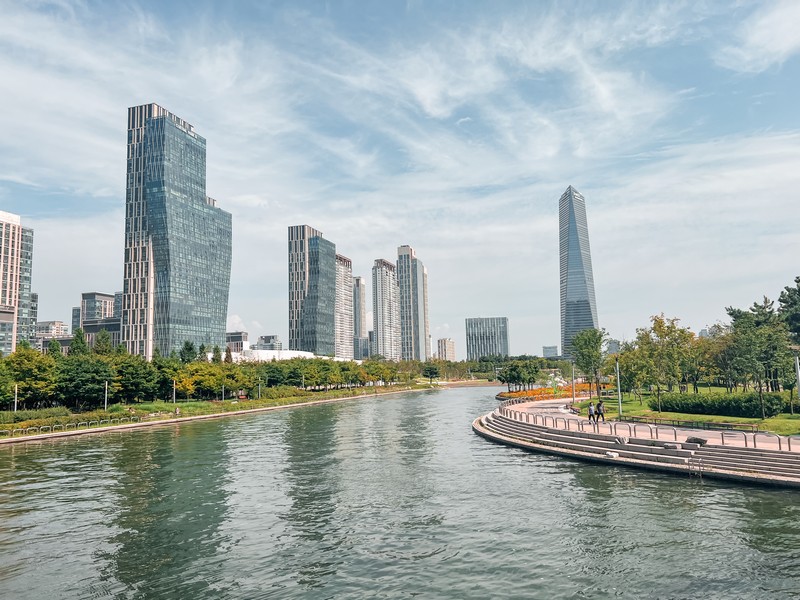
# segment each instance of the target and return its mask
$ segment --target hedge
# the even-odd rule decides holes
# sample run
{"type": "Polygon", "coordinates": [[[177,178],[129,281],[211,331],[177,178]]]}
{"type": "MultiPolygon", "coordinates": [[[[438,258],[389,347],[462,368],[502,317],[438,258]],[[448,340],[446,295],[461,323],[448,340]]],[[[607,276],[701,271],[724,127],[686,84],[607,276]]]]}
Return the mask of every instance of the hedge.
{"type": "MultiPolygon", "coordinates": [[[[757,392],[733,393],[696,394],[682,393],[662,393],[661,398],[661,411],[694,414],[721,415],[737,417],[762,418],[762,410],[758,392],[757,392]]],[[[780,393],[763,393],[765,417],[771,417],[780,413],[783,407],[783,399],[780,393]]],[[[653,410],[658,410],[659,404],[656,396],[652,396],[649,400],[649,407],[653,410]]]]}

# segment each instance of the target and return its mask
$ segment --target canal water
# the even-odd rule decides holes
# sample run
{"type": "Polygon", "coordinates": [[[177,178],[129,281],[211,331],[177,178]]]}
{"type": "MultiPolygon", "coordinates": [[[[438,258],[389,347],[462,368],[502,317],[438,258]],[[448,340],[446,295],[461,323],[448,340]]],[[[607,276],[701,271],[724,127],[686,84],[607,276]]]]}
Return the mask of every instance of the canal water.
{"type": "Polygon", "coordinates": [[[800,495],[792,491],[745,487],[600,466],[533,454],[493,444],[471,433],[472,419],[496,407],[493,388],[472,388],[403,394],[141,430],[0,448],[0,598],[161,598],[198,600],[208,598],[754,598],[800,598],[800,495]]]}

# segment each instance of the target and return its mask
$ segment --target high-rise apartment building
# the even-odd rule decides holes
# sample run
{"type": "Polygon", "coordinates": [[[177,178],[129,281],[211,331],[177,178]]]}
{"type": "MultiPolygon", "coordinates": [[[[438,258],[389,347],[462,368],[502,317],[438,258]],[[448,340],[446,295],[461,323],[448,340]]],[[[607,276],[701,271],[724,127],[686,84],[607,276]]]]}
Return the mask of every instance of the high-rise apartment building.
{"type": "Polygon", "coordinates": [[[427,361],[430,357],[430,338],[428,312],[427,271],[422,262],[417,258],[413,249],[407,245],[398,247],[398,257],[396,268],[399,293],[399,302],[401,337],[401,359],[406,360],[427,361]]]}
{"type": "Polygon", "coordinates": [[[336,267],[336,252],[335,245],[322,237],[322,233],[306,225],[288,227],[289,273],[289,350],[307,351],[322,356],[333,356],[335,352],[336,267]]]}
{"type": "Polygon", "coordinates": [[[35,341],[36,318],[38,298],[31,290],[33,243],[33,230],[22,226],[20,216],[10,213],[0,211],[0,263],[2,267],[0,274],[0,353],[7,354],[14,352],[18,341],[23,340],[30,342],[35,341]]]}
{"type": "Polygon", "coordinates": [[[542,354],[543,358],[556,358],[558,355],[558,346],[542,346],[542,354]]]}
{"type": "Polygon", "coordinates": [[[366,283],[363,277],[353,277],[353,336],[354,358],[360,360],[369,357],[369,350],[368,331],[366,319],[366,283]]]}
{"type": "Polygon", "coordinates": [[[442,338],[437,341],[438,359],[441,360],[454,362],[456,361],[455,350],[455,342],[450,338],[442,338]]]}
{"type": "Polygon", "coordinates": [[[466,318],[466,338],[467,360],[473,361],[488,356],[509,356],[509,348],[508,317],[491,317],[489,318],[466,318]]]}
{"type": "Polygon", "coordinates": [[[336,254],[335,258],[336,262],[335,329],[335,356],[343,359],[350,360],[354,359],[354,324],[353,291],[352,262],[349,258],[336,254]]]}
{"type": "Polygon", "coordinates": [[[87,292],[82,293],[81,306],[81,323],[87,320],[94,320],[110,318],[114,316],[114,306],[115,298],[114,294],[110,294],[97,292],[87,292]]]}
{"type": "Polygon", "coordinates": [[[589,239],[584,197],[570,185],[559,200],[560,289],[561,343],[563,357],[571,358],[572,341],[575,335],[582,330],[593,328],[599,328],[597,315],[589,239]]]}
{"type": "Polygon", "coordinates": [[[216,201],[206,195],[206,140],[197,133],[192,125],[156,104],[148,104],[128,108],[128,121],[124,277],[122,304],[121,337],[129,352],[151,358],[156,349],[165,356],[188,341],[204,346],[224,345],[230,278],[232,235],[231,215],[216,206],[216,201]]]}
{"type": "Polygon", "coordinates": [[[395,265],[383,259],[376,259],[372,268],[373,288],[373,323],[374,345],[371,349],[373,353],[394,361],[400,360],[401,356],[400,323],[398,298],[399,292],[395,265]]]}

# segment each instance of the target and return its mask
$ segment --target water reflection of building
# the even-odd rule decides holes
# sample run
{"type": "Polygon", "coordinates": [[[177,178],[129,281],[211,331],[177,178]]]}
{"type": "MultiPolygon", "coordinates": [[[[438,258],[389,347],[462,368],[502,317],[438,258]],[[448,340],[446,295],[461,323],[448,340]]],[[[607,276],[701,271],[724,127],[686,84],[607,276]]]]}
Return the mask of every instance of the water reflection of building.
{"type": "Polygon", "coordinates": [[[207,435],[208,430],[218,425],[194,423],[188,426],[120,434],[118,444],[109,445],[109,460],[117,473],[116,490],[118,498],[112,525],[120,532],[110,540],[114,549],[106,556],[108,575],[117,579],[133,597],[152,598],[194,598],[207,597],[210,585],[219,593],[220,580],[196,572],[200,561],[214,558],[225,544],[229,543],[221,532],[221,525],[227,517],[230,493],[226,489],[227,442],[225,435],[207,435]]]}

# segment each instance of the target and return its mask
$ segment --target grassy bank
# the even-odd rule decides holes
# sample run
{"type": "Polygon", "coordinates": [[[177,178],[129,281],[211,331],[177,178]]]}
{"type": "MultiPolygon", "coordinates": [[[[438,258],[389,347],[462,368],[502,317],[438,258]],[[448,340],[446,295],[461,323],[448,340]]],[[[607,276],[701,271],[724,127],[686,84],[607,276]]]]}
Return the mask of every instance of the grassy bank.
{"type": "MultiPolygon", "coordinates": [[[[0,440],[8,437],[13,430],[24,430],[35,428],[61,426],[85,424],[84,428],[89,428],[88,423],[92,422],[94,427],[99,426],[101,422],[133,417],[152,420],[189,417],[218,414],[238,411],[294,405],[326,400],[376,395],[406,390],[429,389],[427,384],[404,384],[395,386],[379,387],[368,387],[319,391],[307,391],[296,389],[284,396],[258,399],[215,401],[182,401],[175,403],[161,401],[131,404],[115,404],[104,410],[75,413],[63,407],[39,410],[23,411],[16,415],[9,411],[0,412],[0,440]],[[177,415],[176,408],[181,412],[177,415]]],[[[30,435],[40,433],[33,430],[30,435]]],[[[22,435],[17,431],[15,437],[22,435]]]]}
{"type": "MultiPolygon", "coordinates": [[[[649,408],[647,394],[641,401],[632,394],[623,394],[622,411],[624,416],[631,416],[714,423],[733,423],[756,424],[760,430],[776,433],[782,435],[791,435],[800,434],[800,405],[795,401],[795,414],[782,413],[768,419],[736,417],[721,415],[710,415],[668,412],[659,412],[649,408]]],[[[616,396],[604,398],[606,409],[606,417],[610,420],[616,419],[618,414],[618,401],[616,396]]],[[[579,403],[583,415],[587,415],[588,400],[579,403]]]]}

